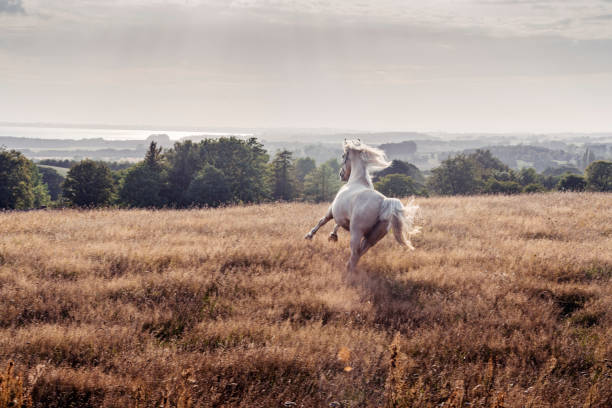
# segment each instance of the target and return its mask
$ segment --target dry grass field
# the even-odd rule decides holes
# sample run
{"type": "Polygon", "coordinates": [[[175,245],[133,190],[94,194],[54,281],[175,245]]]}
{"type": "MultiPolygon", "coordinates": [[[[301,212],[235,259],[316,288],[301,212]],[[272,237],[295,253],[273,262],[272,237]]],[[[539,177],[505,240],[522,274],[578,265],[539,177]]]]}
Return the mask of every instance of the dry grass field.
{"type": "Polygon", "coordinates": [[[553,194],[420,199],[422,233],[412,240],[417,250],[405,251],[388,235],[361,260],[359,277],[345,276],[349,234],[341,230],[339,243],[328,242],[329,224],[310,242],[302,238],[324,212],[326,205],[281,204],[188,211],[106,210],[81,211],[73,210],[0,213],[0,363],[4,405],[9,386],[35,407],[441,407],[612,407],[612,196],[603,194],[553,194]],[[5,372],[13,360],[12,373],[5,372]]]}

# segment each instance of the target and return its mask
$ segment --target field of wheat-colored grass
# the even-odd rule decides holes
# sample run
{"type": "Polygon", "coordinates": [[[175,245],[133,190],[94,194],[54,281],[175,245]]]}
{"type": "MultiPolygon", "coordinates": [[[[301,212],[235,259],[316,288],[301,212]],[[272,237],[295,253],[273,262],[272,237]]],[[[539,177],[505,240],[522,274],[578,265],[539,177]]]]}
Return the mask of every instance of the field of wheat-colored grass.
{"type": "Polygon", "coordinates": [[[421,234],[413,238],[414,252],[401,248],[389,234],[360,261],[358,277],[345,276],[349,233],[341,231],[338,243],[327,242],[331,222],[310,242],[302,238],[323,214],[327,205],[277,204],[204,210],[68,210],[0,213],[0,373],[0,387],[6,395],[10,383],[36,407],[280,407],[435,407],[439,406],[536,407],[612,407],[612,195],[600,194],[553,194],[419,199],[421,234]]]}

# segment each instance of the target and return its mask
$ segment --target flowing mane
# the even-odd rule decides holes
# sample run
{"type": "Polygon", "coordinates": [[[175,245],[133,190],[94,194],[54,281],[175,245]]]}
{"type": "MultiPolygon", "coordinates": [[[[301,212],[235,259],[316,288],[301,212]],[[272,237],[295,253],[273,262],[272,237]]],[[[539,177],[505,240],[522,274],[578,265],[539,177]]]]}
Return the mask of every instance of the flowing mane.
{"type": "Polygon", "coordinates": [[[376,172],[388,167],[392,164],[386,157],[384,152],[380,149],[366,145],[358,140],[345,140],[343,145],[345,153],[351,150],[353,150],[361,152],[360,157],[365,164],[368,171],[376,172]]]}

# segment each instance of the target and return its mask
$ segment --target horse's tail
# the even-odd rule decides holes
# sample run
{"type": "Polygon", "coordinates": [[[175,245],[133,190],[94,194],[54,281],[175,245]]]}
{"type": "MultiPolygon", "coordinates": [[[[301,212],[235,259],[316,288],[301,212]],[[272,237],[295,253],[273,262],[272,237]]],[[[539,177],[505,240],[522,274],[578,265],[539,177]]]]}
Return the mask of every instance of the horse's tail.
{"type": "Polygon", "coordinates": [[[399,199],[393,198],[385,198],[382,204],[379,217],[382,220],[386,220],[390,221],[390,226],[392,227],[395,238],[400,244],[409,248],[414,249],[410,241],[410,236],[419,232],[420,228],[413,225],[419,207],[414,202],[414,197],[404,206],[399,199]]]}

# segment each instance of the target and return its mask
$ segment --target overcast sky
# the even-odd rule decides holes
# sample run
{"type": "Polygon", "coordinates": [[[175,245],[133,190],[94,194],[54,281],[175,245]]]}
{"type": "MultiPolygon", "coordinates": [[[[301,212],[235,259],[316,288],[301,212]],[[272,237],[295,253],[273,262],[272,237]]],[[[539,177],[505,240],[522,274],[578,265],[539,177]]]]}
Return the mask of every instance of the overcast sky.
{"type": "Polygon", "coordinates": [[[329,127],[371,130],[489,131],[493,132],[612,131],[612,0],[329,0],[0,0],[0,121],[258,127],[329,127]]]}

